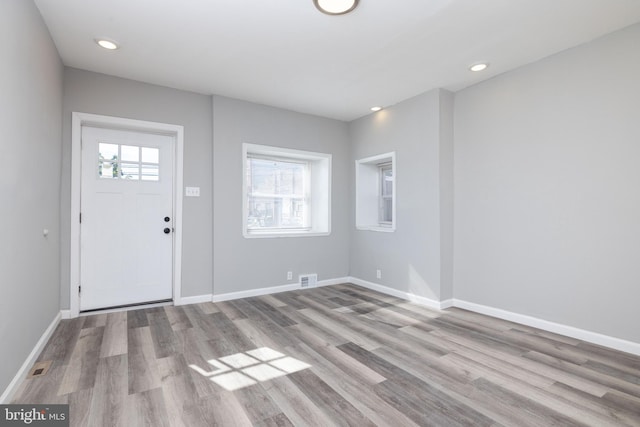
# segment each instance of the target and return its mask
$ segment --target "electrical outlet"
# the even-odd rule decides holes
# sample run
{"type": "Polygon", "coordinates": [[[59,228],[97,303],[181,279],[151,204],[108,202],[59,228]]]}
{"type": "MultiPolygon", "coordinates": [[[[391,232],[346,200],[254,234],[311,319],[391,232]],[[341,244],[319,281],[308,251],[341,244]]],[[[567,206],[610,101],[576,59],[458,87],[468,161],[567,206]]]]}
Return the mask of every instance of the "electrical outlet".
{"type": "Polygon", "coordinates": [[[381,270],[379,269],[377,270],[376,271],[376,275],[377,279],[381,279],[381,270]]]}
{"type": "Polygon", "coordinates": [[[288,272],[287,273],[287,280],[291,280],[293,279],[293,275],[291,271],[290,271],[288,272]]]}

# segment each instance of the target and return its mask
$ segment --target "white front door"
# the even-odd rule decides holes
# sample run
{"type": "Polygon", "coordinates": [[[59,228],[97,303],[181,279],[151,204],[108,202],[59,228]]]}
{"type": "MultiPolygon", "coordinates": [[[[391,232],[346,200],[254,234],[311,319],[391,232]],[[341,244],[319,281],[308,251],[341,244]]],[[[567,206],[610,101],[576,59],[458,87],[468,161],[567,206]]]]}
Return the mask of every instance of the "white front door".
{"type": "Polygon", "coordinates": [[[80,250],[80,311],[172,299],[173,251],[173,153],[174,137],[140,132],[117,130],[82,126],[82,160],[80,250]]]}

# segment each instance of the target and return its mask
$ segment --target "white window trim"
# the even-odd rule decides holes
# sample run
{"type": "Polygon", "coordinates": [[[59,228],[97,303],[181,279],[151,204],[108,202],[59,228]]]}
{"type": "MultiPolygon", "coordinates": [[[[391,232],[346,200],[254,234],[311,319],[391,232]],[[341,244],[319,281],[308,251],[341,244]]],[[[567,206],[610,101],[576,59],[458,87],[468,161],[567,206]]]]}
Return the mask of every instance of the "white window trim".
{"type": "Polygon", "coordinates": [[[396,152],[390,152],[383,154],[377,155],[361,159],[355,161],[356,175],[356,229],[363,230],[381,232],[395,232],[397,224],[396,206],[397,204],[397,193],[396,189],[397,179],[397,173],[396,152]],[[392,221],[388,223],[382,223],[380,220],[380,208],[379,204],[381,191],[380,168],[382,164],[391,164],[393,172],[392,195],[392,221]]]}
{"type": "Polygon", "coordinates": [[[243,143],[242,164],[242,230],[244,238],[267,238],[325,236],[330,235],[331,231],[331,165],[332,155],[330,154],[246,143],[243,143]],[[308,192],[310,200],[311,211],[309,215],[310,227],[303,229],[299,228],[291,229],[249,230],[247,214],[248,209],[247,178],[247,158],[252,156],[269,157],[284,161],[293,161],[298,160],[310,163],[310,172],[312,179],[311,188],[308,192]]]}

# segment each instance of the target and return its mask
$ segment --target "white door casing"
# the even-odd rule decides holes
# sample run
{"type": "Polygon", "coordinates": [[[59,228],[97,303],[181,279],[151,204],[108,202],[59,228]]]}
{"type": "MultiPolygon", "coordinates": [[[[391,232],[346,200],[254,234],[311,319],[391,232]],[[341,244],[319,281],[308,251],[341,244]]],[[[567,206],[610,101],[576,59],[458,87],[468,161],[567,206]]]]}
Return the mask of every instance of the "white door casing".
{"type": "Polygon", "coordinates": [[[80,295],[80,311],[172,299],[173,219],[173,136],[82,126],[81,238],[80,281],[82,288],[80,295]]]}
{"type": "MultiPolygon", "coordinates": [[[[71,183],[71,246],[70,257],[69,310],[65,317],[77,317],[82,310],[161,299],[169,299],[173,295],[174,304],[180,304],[181,296],[182,200],[183,176],[183,126],[74,112],[72,118],[71,183]],[[158,137],[169,143],[164,157],[170,170],[173,171],[173,178],[165,191],[169,192],[169,206],[162,206],[161,210],[169,210],[169,214],[162,213],[158,223],[163,224],[152,236],[152,226],[146,228],[134,227],[120,233],[120,237],[113,237],[115,233],[113,223],[111,231],[103,225],[101,229],[93,229],[105,239],[111,238],[115,241],[97,249],[104,260],[105,253],[109,255],[108,246],[124,247],[122,240],[134,234],[134,240],[150,242],[146,248],[147,252],[161,240],[156,241],[155,234],[169,242],[170,251],[164,251],[164,255],[153,254],[156,261],[145,260],[136,266],[136,262],[126,257],[117,262],[112,259],[110,263],[122,263],[113,270],[100,266],[95,269],[96,273],[90,273],[89,266],[85,261],[96,263],[85,259],[81,256],[81,244],[87,243],[82,237],[80,219],[81,195],[86,189],[82,187],[83,171],[94,173],[95,183],[101,191],[105,198],[124,197],[128,190],[126,186],[132,182],[109,183],[117,185],[108,191],[103,191],[107,180],[98,180],[98,145],[95,143],[95,157],[91,161],[89,152],[84,152],[91,165],[87,168],[83,164],[81,144],[83,128],[99,128],[103,131],[114,130],[122,136],[133,132],[152,139],[158,137]],[[137,289],[133,292],[122,289],[118,291],[128,299],[110,300],[99,292],[92,296],[87,294],[90,290],[82,283],[82,293],[85,298],[81,304],[79,289],[82,271],[82,280],[91,278],[91,274],[95,274],[99,280],[112,281],[115,276],[143,275],[143,280],[137,282],[137,289]],[[165,282],[170,284],[157,293],[146,289],[156,274],[160,264],[164,265],[169,277],[165,282]],[[143,274],[150,264],[155,273],[143,274]],[[168,235],[164,234],[164,227],[168,227],[172,230],[168,235]],[[169,226],[164,221],[165,216],[170,216],[169,226]],[[121,196],[112,196],[120,191],[121,196]],[[155,257],[166,257],[161,261],[155,257]]],[[[148,191],[148,184],[161,182],[149,181],[138,187],[147,187],[142,190],[143,209],[158,210],[155,202],[149,202],[152,192],[148,191]]],[[[108,209],[113,214],[118,211],[107,204],[103,204],[102,211],[98,210],[98,215],[108,216],[108,209]]],[[[142,141],[138,146],[147,146],[154,144],[142,141]]],[[[82,222],[89,227],[89,220],[86,216],[82,222]]],[[[138,252],[145,252],[144,248],[138,245],[138,252]]],[[[154,212],[144,216],[156,216],[154,212]]],[[[84,228],[83,232],[88,233],[89,228],[84,228]]],[[[88,258],[92,256],[91,252],[87,252],[88,258]]]]}

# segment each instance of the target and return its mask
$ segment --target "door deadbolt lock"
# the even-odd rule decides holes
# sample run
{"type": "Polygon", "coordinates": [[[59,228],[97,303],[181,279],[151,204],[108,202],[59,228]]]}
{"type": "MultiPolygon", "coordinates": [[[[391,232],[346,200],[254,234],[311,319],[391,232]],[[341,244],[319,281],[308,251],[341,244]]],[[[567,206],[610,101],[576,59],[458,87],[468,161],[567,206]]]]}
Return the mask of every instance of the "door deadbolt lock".
{"type": "Polygon", "coordinates": [[[164,216],[164,222],[168,222],[170,221],[170,217],[166,216],[165,218],[164,216]]]}

